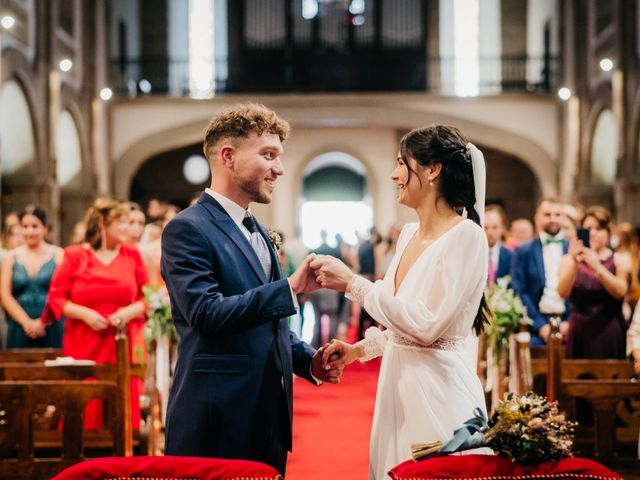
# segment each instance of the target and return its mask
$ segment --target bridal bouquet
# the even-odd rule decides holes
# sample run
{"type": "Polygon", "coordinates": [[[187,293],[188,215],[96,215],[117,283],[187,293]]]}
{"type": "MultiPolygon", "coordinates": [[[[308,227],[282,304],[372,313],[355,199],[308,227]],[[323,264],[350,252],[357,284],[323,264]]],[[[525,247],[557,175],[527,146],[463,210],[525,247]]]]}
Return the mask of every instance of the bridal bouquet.
{"type": "Polygon", "coordinates": [[[157,340],[165,336],[171,340],[176,337],[176,333],[175,326],[172,320],[172,316],[169,297],[166,287],[162,287],[144,286],[143,291],[145,301],[148,307],[147,316],[147,321],[145,325],[145,339],[148,345],[157,340]]]}
{"type": "Polygon", "coordinates": [[[521,327],[525,327],[533,323],[529,317],[526,308],[517,294],[512,289],[508,287],[511,279],[509,275],[504,277],[497,279],[496,283],[490,286],[487,293],[487,301],[493,314],[493,318],[487,330],[487,342],[493,353],[493,357],[496,364],[499,365],[504,352],[508,349],[510,335],[520,331],[521,327]]]}
{"type": "Polygon", "coordinates": [[[559,412],[557,402],[548,402],[546,397],[541,397],[531,391],[524,395],[519,397],[509,393],[505,400],[499,403],[489,421],[489,428],[485,435],[486,442],[497,454],[523,464],[536,464],[546,461],[554,461],[571,456],[571,450],[573,443],[573,433],[577,423],[566,420],[565,415],[559,412]]]}
{"type": "Polygon", "coordinates": [[[445,443],[438,441],[422,444],[412,444],[412,458],[417,461],[436,456],[440,456],[486,446],[494,450],[497,455],[508,458],[521,464],[537,464],[547,461],[555,461],[572,455],[573,433],[577,423],[568,421],[563,414],[559,412],[557,402],[549,402],[531,391],[521,397],[509,392],[504,401],[500,402],[489,420],[479,408],[474,411],[474,416],[453,433],[453,437],[445,443]]]}

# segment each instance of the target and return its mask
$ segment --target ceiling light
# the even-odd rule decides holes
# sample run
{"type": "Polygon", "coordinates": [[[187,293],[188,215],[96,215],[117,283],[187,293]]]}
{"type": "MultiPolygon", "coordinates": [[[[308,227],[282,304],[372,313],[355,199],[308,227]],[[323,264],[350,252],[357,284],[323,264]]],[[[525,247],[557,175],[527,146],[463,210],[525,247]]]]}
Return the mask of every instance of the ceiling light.
{"type": "Polygon", "coordinates": [[[563,87],[558,90],[558,96],[561,100],[565,101],[571,98],[572,94],[571,90],[567,87],[563,87]]]}
{"type": "Polygon", "coordinates": [[[62,59],[59,63],[59,67],[61,71],[66,72],[70,71],[73,65],[73,63],[70,59],[66,58],[62,59]]]}

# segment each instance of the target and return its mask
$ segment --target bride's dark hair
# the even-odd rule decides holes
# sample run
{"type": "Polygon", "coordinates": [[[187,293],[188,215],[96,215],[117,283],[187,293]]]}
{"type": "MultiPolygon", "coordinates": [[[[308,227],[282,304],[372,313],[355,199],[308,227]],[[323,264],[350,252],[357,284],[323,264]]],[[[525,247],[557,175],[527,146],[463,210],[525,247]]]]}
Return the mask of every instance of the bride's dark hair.
{"type": "MultiPolygon", "coordinates": [[[[420,166],[426,166],[437,163],[442,165],[440,176],[438,198],[442,198],[456,211],[461,214],[464,208],[467,212],[467,217],[480,226],[480,218],[474,206],[476,201],[475,190],[471,157],[466,147],[467,141],[456,127],[437,125],[414,129],[403,137],[400,143],[400,154],[403,162],[408,168],[408,182],[412,174],[416,174],[421,186],[423,182],[418,174],[410,167],[409,158],[413,158],[420,166]]],[[[477,335],[481,334],[489,323],[490,311],[485,297],[483,294],[473,326],[474,330],[477,335]]]]}

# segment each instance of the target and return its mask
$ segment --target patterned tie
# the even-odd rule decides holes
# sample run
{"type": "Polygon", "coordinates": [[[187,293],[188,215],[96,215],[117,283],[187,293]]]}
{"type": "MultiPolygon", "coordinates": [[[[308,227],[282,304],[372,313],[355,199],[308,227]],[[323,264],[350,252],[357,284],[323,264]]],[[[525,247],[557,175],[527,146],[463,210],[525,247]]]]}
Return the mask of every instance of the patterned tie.
{"type": "Polygon", "coordinates": [[[251,213],[247,211],[242,223],[250,233],[250,242],[259,259],[266,277],[269,281],[271,278],[271,259],[269,249],[264,238],[259,231],[255,220],[251,213]]]}

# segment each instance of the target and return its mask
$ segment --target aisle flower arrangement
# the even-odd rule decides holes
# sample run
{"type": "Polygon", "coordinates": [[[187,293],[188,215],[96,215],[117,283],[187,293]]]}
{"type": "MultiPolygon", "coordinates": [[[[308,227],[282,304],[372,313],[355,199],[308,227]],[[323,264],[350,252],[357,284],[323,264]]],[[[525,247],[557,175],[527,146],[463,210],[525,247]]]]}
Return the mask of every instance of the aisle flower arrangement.
{"type": "Polygon", "coordinates": [[[529,317],[526,308],[519,296],[515,293],[513,289],[509,288],[510,276],[505,276],[496,280],[496,283],[490,286],[487,292],[487,301],[492,312],[493,317],[486,333],[487,337],[487,346],[491,349],[494,361],[496,365],[500,365],[509,347],[509,337],[532,324],[532,320],[529,317]]]}
{"type": "Polygon", "coordinates": [[[166,287],[162,286],[144,286],[143,289],[144,298],[148,308],[147,313],[147,321],[145,327],[145,339],[149,347],[161,338],[166,336],[171,342],[176,338],[176,333],[175,326],[173,322],[169,297],[166,287]]]}

